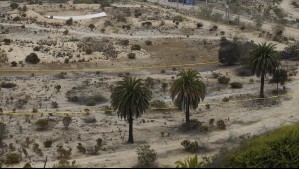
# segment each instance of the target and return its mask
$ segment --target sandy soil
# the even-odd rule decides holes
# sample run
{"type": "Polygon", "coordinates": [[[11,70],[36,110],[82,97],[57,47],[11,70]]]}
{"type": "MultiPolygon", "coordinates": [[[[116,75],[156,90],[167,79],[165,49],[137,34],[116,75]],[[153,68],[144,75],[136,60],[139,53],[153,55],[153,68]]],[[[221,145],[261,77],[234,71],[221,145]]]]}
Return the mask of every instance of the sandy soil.
{"type": "MultiPolygon", "coordinates": [[[[10,10],[8,2],[0,1],[0,7],[8,17],[22,16],[20,21],[9,20],[5,17],[0,18],[0,41],[6,38],[12,39],[11,43],[7,45],[2,42],[0,48],[7,56],[8,62],[0,64],[0,81],[17,84],[13,89],[1,88],[0,105],[4,112],[0,117],[1,121],[7,123],[7,137],[3,140],[8,146],[11,142],[15,149],[6,147],[0,151],[3,155],[13,151],[22,154],[22,163],[10,167],[22,167],[26,162],[30,162],[33,167],[43,167],[44,159],[48,157],[47,167],[51,167],[59,161],[56,146],[72,147],[72,154],[69,160],[75,160],[80,167],[132,167],[136,165],[137,161],[136,149],[139,145],[148,144],[158,152],[158,166],[174,166],[176,161],[194,155],[183,150],[181,142],[186,139],[194,140],[208,144],[208,151],[197,153],[201,157],[217,153],[220,148],[238,145],[239,141],[238,137],[248,133],[252,135],[261,134],[283,125],[299,121],[296,104],[299,100],[299,78],[293,75],[287,84],[288,94],[281,97],[277,100],[269,99],[263,102],[252,101],[234,102],[234,100],[244,100],[257,97],[259,88],[259,80],[256,76],[246,77],[237,76],[236,71],[237,67],[222,67],[216,62],[218,58],[219,40],[222,36],[232,39],[236,38],[243,41],[270,42],[276,43],[279,51],[294,42],[273,42],[270,37],[265,36],[262,32],[272,32],[273,23],[265,23],[262,30],[249,29],[242,32],[239,26],[218,23],[202,18],[180,13],[180,9],[190,9],[190,6],[181,6],[179,11],[163,6],[146,3],[138,2],[116,4],[111,8],[100,9],[100,5],[86,5],[64,4],[60,8],[58,4],[27,5],[28,10],[24,12],[10,10]],[[126,74],[139,77],[144,79],[150,77],[154,79],[155,84],[152,89],[154,94],[152,99],[165,101],[167,105],[173,106],[168,91],[164,92],[161,87],[163,82],[170,85],[178,71],[184,68],[198,70],[208,88],[208,94],[203,103],[212,105],[209,110],[204,105],[192,111],[192,118],[202,121],[204,126],[210,127],[210,132],[195,131],[186,133],[179,130],[180,126],[184,120],[184,113],[178,110],[156,111],[151,110],[134,122],[134,135],[136,143],[132,145],[126,144],[128,126],[126,122],[118,118],[116,112],[108,113],[102,112],[110,106],[109,98],[111,93],[111,88],[126,74]],[[107,12],[109,17],[75,22],[70,27],[60,20],[46,19],[44,15],[84,15],[103,11],[107,12]],[[103,139],[103,145],[97,155],[86,155],[79,152],[76,147],[80,143],[86,147],[95,146],[98,138],[103,139]],[[213,72],[230,77],[231,82],[240,82],[244,85],[242,89],[232,89],[228,86],[220,85],[214,77],[213,72]],[[37,120],[48,117],[51,121],[49,129],[45,131],[37,131],[34,124],[37,120]],[[33,52],[37,53],[42,62],[35,65],[24,63],[25,56],[33,52]],[[207,124],[212,117],[216,120],[224,120],[227,126],[227,130],[220,130],[207,124]],[[87,55],[80,46],[88,42],[92,37],[90,45],[98,44],[99,50],[87,55]],[[67,113],[73,120],[68,130],[64,129],[62,119],[67,113]],[[84,99],[102,96],[95,106],[86,106],[84,99]],[[184,20],[177,24],[172,21],[172,16],[182,15],[184,20]],[[47,139],[54,142],[51,148],[45,148],[43,144],[47,139]],[[77,102],[72,102],[67,98],[74,95],[82,98],[77,102]],[[38,154],[33,147],[34,143],[38,144],[43,154],[38,154]],[[130,48],[135,44],[140,44],[141,50],[135,51],[130,48]],[[96,123],[86,123],[85,118],[96,118],[96,123]],[[139,17],[134,17],[134,11],[142,10],[143,14],[139,17]],[[127,16],[125,22],[117,21],[119,15],[127,16]],[[151,21],[152,27],[141,26],[144,21],[151,21]],[[128,59],[127,55],[132,52],[136,54],[136,59],[128,59]],[[222,101],[224,97],[228,97],[232,101],[226,103],[222,101]],[[195,27],[198,22],[204,23],[201,29],[195,27]],[[12,60],[18,62],[17,67],[11,67],[12,60]],[[120,44],[125,38],[130,42],[126,45],[120,44]],[[22,152],[22,147],[28,151],[28,158],[22,152]],[[93,30],[87,27],[92,23],[97,27],[93,30]],[[58,107],[53,109],[52,102],[58,102],[58,107]],[[218,30],[210,30],[213,25],[218,25],[218,30]],[[161,132],[169,133],[169,136],[161,137],[161,132]],[[150,40],[153,45],[146,45],[145,40],[150,40]],[[30,145],[26,145],[27,136],[31,141],[30,145]],[[58,85],[62,86],[60,90],[54,88],[58,85]],[[39,113],[31,113],[34,108],[39,113]],[[64,63],[67,58],[70,63],[64,63]],[[34,51],[35,46],[40,49],[34,51]],[[99,48],[106,45],[105,49],[99,48]],[[160,72],[165,69],[165,73],[160,72]],[[130,29],[126,28],[129,24],[130,29]]],[[[285,35],[297,39],[299,32],[297,28],[285,27],[285,35]]],[[[296,11],[292,9],[285,0],[280,6],[296,16],[296,11]]],[[[277,85],[266,83],[267,96],[273,96],[272,91],[277,85]]],[[[293,69],[297,71],[297,62],[284,63],[293,69]]],[[[242,22],[252,23],[251,19],[241,15],[242,22]]]]}

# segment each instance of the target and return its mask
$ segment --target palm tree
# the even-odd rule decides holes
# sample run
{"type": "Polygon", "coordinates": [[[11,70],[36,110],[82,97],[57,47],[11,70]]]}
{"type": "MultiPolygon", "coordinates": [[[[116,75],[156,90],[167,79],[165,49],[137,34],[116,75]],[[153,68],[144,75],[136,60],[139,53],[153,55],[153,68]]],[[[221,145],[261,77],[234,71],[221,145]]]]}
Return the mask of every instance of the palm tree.
{"type": "Polygon", "coordinates": [[[264,83],[265,77],[267,74],[271,75],[275,72],[276,68],[280,65],[280,63],[279,59],[275,50],[276,49],[276,45],[271,43],[267,44],[268,43],[264,43],[260,44],[257,44],[254,48],[251,53],[251,58],[250,65],[252,72],[256,74],[259,77],[261,77],[260,92],[259,98],[264,98],[264,83]]]}
{"type": "Polygon", "coordinates": [[[143,84],[141,79],[139,79],[131,77],[124,77],[122,81],[118,82],[117,86],[113,88],[113,90],[111,96],[111,105],[115,111],[116,109],[117,111],[119,116],[129,121],[129,136],[128,143],[132,144],[134,143],[133,134],[133,118],[135,115],[136,119],[141,115],[148,109],[150,105],[150,101],[152,97],[152,92],[143,84]]]}
{"type": "Polygon", "coordinates": [[[188,71],[183,70],[177,75],[178,79],[174,81],[174,82],[171,87],[170,91],[172,100],[178,103],[179,103],[180,108],[184,110],[185,111],[186,119],[186,124],[189,125],[190,123],[189,110],[191,105],[193,109],[196,109],[201,100],[203,101],[206,95],[206,87],[204,83],[203,83],[199,74],[199,73],[192,70],[186,70],[188,71]]]}

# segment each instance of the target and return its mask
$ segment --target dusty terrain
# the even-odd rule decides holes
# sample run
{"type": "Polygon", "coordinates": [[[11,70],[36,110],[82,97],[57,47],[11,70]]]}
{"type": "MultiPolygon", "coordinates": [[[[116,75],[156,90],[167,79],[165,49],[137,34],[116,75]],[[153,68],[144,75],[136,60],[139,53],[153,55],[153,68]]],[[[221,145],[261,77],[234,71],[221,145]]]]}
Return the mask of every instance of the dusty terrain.
{"type": "MultiPolygon", "coordinates": [[[[238,66],[223,67],[218,64],[219,41],[222,36],[240,41],[271,42],[277,44],[277,49],[282,50],[287,46],[296,42],[299,38],[298,24],[289,23],[284,26],[283,41],[273,41],[275,22],[266,19],[260,29],[255,28],[253,18],[245,12],[240,14],[240,24],[230,24],[224,21],[217,21],[202,16],[200,11],[206,4],[201,3],[194,7],[179,5],[160,0],[161,4],[132,1],[116,3],[111,7],[100,8],[98,4],[56,4],[30,5],[23,3],[18,6],[26,5],[27,10],[10,10],[10,1],[0,1],[1,12],[0,16],[0,48],[5,54],[4,60],[0,65],[0,82],[16,84],[11,88],[1,88],[0,107],[3,111],[0,116],[1,121],[7,125],[7,133],[3,142],[8,146],[0,150],[1,157],[12,151],[23,155],[21,163],[7,167],[23,167],[26,162],[30,162],[33,167],[43,167],[45,158],[48,157],[47,167],[51,167],[59,161],[57,146],[70,147],[72,151],[69,161],[75,160],[80,167],[134,167],[137,162],[136,148],[140,145],[148,144],[158,152],[158,166],[175,166],[175,161],[192,156],[180,144],[184,139],[195,140],[207,145],[207,151],[198,153],[201,157],[217,153],[220,148],[233,146],[240,141],[239,136],[261,134],[285,124],[299,122],[296,104],[299,102],[299,78],[292,75],[287,85],[287,94],[277,98],[271,92],[277,85],[266,83],[266,93],[270,98],[263,101],[257,101],[260,79],[254,76],[241,77],[236,74],[238,66]],[[136,143],[132,145],[127,145],[128,124],[117,116],[116,112],[109,111],[111,88],[125,75],[137,76],[144,79],[148,77],[153,78],[153,100],[164,100],[169,107],[173,107],[168,90],[180,69],[194,69],[199,71],[208,88],[208,94],[202,105],[191,113],[192,118],[197,119],[209,128],[209,132],[181,132],[179,129],[184,120],[183,112],[175,109],[165,110],[150,110],[134,122],[134,136],[136,143]],[[108,13],[107,17],[88,20],[77,21],[70,25],[66,25],[65,21],[44,18],[48,15],[83,15],[104,11],[108,13]],[[103,143],[97,155],[88,155],[80,153],[76,147],[80,142],[85,147],[94,147],[98,138],[102,139],[103,143]],[[232,89],[228,86],[219,84],[214,77],[215,73],[227,76],[234,82],[241,82],[244,86],[240,89],[232,89]],[[42,118],[50,118],[50,127],[45,131],[38,131],[33,123],[42,118]],[[225,131],[208,125],[211,118],[218,120],[224,120],[227,126],[225,131]],[[41,61],[37,64],[28,64],[23,60],[32,52],[36,53],[41,61]],[[69,115],[73,120],[68,130],[64,128],[62,118],[69,115]],[[85,100],[96,98],[96,106],[87,106],[85,100]],[[51,148],[44,148],[44,142],[50,140],[54,142],[51,148]],[[173,16],[181,16],[183,21],[173,22],[173,16]],[[89,54],[85,50],[92,45],[96,50],[89,54]],[[134,44],[141,45],[141,50],[131,50],[134,44]],[[33,146],[37,142],[42,153],[35,151],[33,146]],[[129,59],[127,55],[131,53],[136,53],[136,59],[129,59]],[[163,82],[168,84],[166,91],[161,88],[163,82]],[[15,16],[20,16],[20,21],[12,21],[15,16]],[[5,45],[4,39],[11,39],[10,43],[5,45]],[[23,152],[24,147],[28,153],[27,158],[23,152]],[[92,30],[88,26],[92,24],[96,27],[92,30]],[[16,68],[10,64],[17,61],[16,68]],[[197,27],[197,23],[203,23],[202,27],[197,27]],[[71,100],[74,96],[78,97],[77,101],[71,100]],[[223,103],[225,97],[231,100],[223,103]],[[149,21],[151,25],[141,25],[149,21]],[[239,29],[246,24],[246,29],[239,29]],[[212,105],[209,109],[204,104],[212,105]],[[87,121],[95,119],[95,123],[87,121]],[[211,29],[216,25],[218,29],[211,29]],[[146,44],[148,40],[153,44],[146,44]],[[167,133],[163,137],[161,132],[167,133]],[[62,89],[57,89],[58,84],[62,89]]],[[[284,0],[279,6],[288,12],[288,19],[298,18],[298,10],[291,5],[289,0],[284,0]]],[[[297,71],[297,63],[294,61],[284,62],[292,71],[297,71]]],[[[223,13],[223,9],[214,4],[213,13],[223,13]]],[[[236,18],[238,14],[231,14],[231,18],[236,18]]]]}

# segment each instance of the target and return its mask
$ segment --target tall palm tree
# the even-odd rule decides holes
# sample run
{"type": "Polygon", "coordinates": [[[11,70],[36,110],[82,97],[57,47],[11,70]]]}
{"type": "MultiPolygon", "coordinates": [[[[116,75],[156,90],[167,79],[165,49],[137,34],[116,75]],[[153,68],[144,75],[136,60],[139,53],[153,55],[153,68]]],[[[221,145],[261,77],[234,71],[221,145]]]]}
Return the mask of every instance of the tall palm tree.
{"type": "Polygon", "coordinates": [[[267,74],[272,75],[276,69],[280,64],[280,60],[279,59],[276,50],[275,52],[276,46],[276,45],[272,43],[263,43],[261,44],[257,44],[254,48],[251,53],[251,58],[250,65],[252,72],[256,74],[257,76],[261,78],[260,91],[259,97],[262,98],[264,98],[264,85],[265,77],[267,74]]]}
{"type": "Polygon", "coordinates": [[[111,96],[111,105],[115,111],[116,109],[117,111],[119,116],[129,121],[129,134],[128,143],[132,144],[134,143],[133,134],[133,119],[135,115],[136,119],[140,116],[148,109],[150,105],[150,101],[152,97],[152,93],[144,84],[141,79],[139,79],[132,77],[124,77],[122,81],[118,82],[116,87],[114,87],[111,96]]]}
{"type": "Polygon", "coordinates": [[[186,121],[186,125],[190,124],[190,115],[189,110],[192,105],[192,109],[196,109],[201,100],[203,101],[206,95],[206,87],[204,83],[203,83],[199,74],[199,73],[192,70],[186,70],[188,71],[183,70],[177,75],[178,79],[174,81],[174,82],[171,87],[170,91],[172,100],[177,101],[182,109],[185,111],[186,121]]]}

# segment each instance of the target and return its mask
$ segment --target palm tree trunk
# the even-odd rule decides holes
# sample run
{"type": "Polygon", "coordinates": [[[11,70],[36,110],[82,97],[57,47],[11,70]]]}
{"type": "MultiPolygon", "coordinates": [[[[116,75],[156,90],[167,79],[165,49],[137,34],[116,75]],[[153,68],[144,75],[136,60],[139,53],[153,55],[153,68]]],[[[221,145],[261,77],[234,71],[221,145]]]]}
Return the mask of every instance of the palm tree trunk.
{"type": "Polygon", "coordinates": [[[186,124],[190,124],[190,114],[189,105],[189,101],[187,98],[186,109],[185,115],[186,117],[186,124]]]}
{"type": "Polygon", "coordinates": [[[261,77],[261,82],[260,89],[260,93],[259,97],[262,98],[264,98],[264,86],[265,74],[263,70],[261,77]]]}
{"type": "Polygon", "coordinates": [[[132,114],[130,111],[129,120],[129,135],[128,142],[129,144],[133,144],[134,143],[133,134],[133,119],[132,114]]]}

